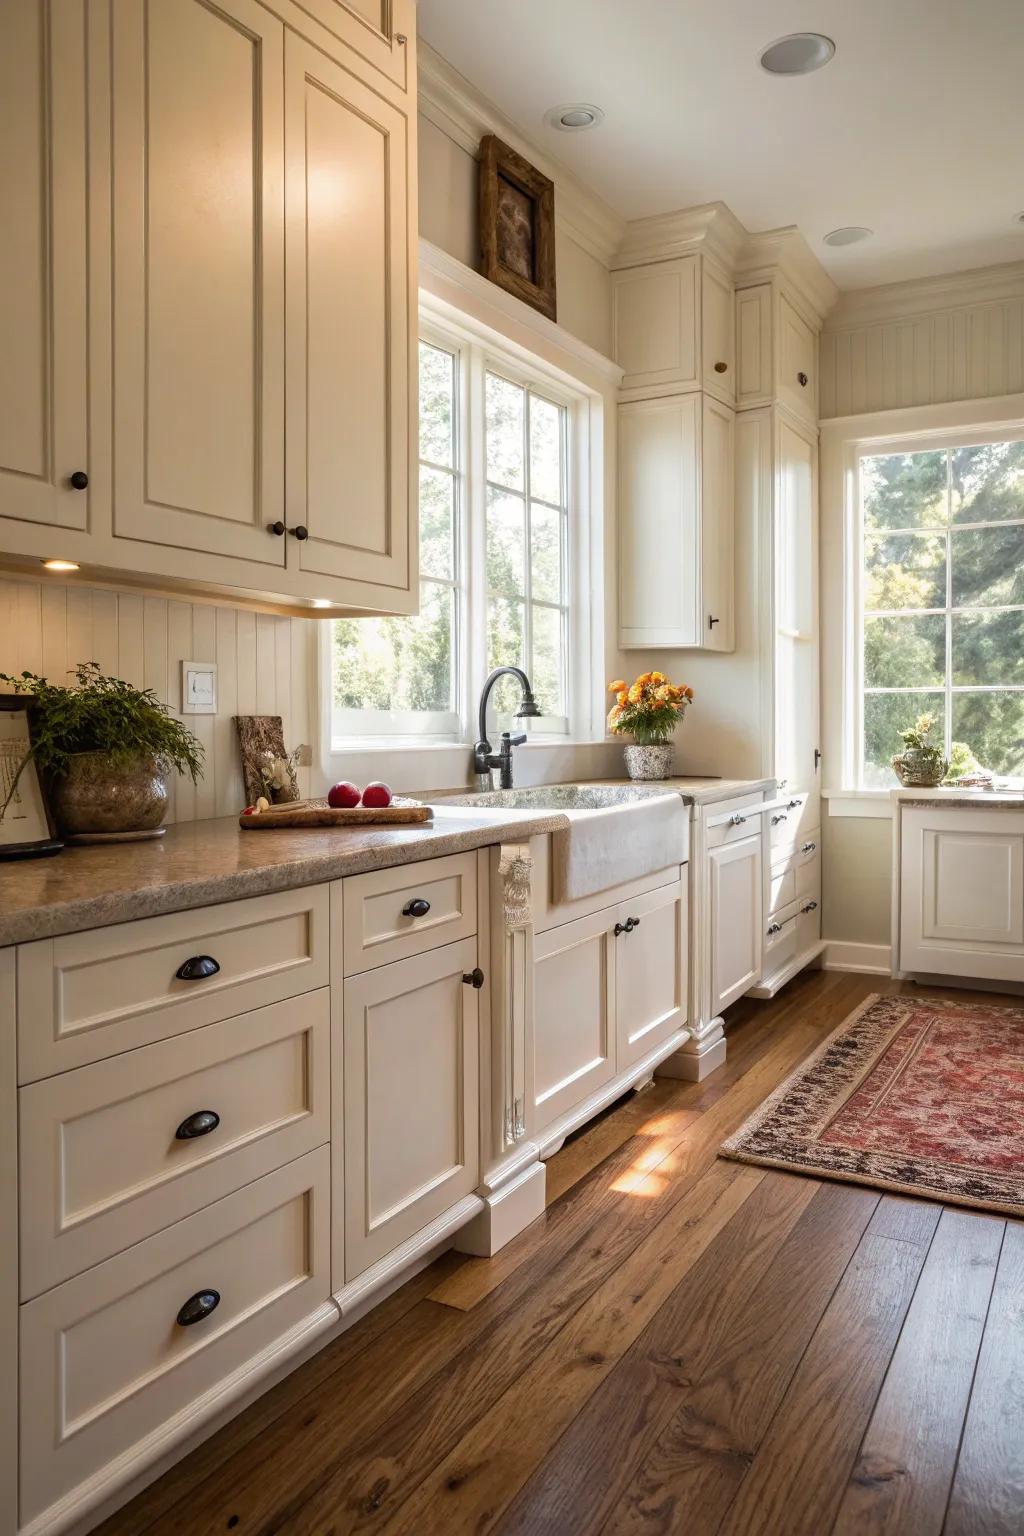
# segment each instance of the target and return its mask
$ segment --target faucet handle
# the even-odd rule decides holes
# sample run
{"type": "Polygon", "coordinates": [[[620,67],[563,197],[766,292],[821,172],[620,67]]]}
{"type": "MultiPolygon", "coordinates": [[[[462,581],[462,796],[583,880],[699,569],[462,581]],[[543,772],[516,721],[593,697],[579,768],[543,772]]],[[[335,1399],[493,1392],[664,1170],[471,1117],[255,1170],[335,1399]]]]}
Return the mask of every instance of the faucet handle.
{"type": "Polygon", "coordinates": [[[508,747],[517,746],[523,744],[528,740],[527,735],[523,733],[512,735],[508,732],[503,732],[501,738],[503,747],[507,744],[508,747]]]}

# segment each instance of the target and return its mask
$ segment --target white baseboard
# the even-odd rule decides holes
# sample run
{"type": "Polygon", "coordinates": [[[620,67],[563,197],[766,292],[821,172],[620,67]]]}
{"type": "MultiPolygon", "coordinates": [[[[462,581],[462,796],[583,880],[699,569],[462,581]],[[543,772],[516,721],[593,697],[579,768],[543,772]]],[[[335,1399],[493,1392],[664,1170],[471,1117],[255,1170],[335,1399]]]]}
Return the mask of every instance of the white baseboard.
{"type": "Polygon", "coordinates": [[[826,942],[822,962],[824,970],[838,970],[891,976],[891,946],[887,944],[871,944],[830,940],[826,942]]]}

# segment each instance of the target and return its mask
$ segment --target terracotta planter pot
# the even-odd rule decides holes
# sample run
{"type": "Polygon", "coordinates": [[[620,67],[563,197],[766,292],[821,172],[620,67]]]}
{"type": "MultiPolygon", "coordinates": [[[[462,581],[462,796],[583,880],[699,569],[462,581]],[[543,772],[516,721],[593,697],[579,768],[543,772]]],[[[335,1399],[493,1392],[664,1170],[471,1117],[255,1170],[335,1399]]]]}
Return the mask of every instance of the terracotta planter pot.
{"type": "Polygon", "coordinates": [[[50,791],[53,813],[62,830],[68,834],[148,832],[158,827],[166,814],[168,799],[166,778],[155,759],[141,759],[127,767],[113,766],[107,753],[75,753],[67,773],[53,780],[50,791]]]}
{"type": "Polygon", "coordinates": [[[672,743],[640,744],[633,743],[624,747],[624,759],[628,775],[633,780],[645,781],[666,779],[671,773],[674,749],[672,743]]]}

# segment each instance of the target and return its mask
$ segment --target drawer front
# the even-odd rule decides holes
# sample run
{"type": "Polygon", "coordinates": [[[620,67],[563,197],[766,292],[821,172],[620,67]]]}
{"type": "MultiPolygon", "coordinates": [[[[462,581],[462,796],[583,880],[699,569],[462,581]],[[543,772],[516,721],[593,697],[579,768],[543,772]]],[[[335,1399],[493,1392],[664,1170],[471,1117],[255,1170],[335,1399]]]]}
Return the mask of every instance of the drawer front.
{"type": "Polygon", "coordinates": [[[819,834],[816,829],[808,838],[794,847],[773,850],[769,887],[769,913],[774,915],[799,898],[816,895],[820,888],[820,853],[819,834]]]}
{"type": "Polygon", "coordinates": [[[111,1256],[329,1140],[329,989],[324,989],[195,1031],[187,1040],[166,1041],[24,1087],[19,1094],[21,1165],[21,1294],[23,1301],[111,1256]],[[195,1118],[203,1111],[218,1117],[213,1129],[195,1118]]]}
{"type": "Polygon", "coordinates": [[[800,838],[802,824],[808,797],[803,794],[790,796],[773,801],[766,813],[772,850],[781,849],[793,844],[800,838]]]}
{"type": "Polygon", "coordinates": [[[19,1081],[25,1083],[89,1063],[327,985],[329,980],[328,887],[320,885],[146,919],[18,947],[19,1032],[19,1081]],[[184,980],[178,973],[187,961],[211,958],[218,968],[209,975],[184,980]]]}
{"type": "Polygon", "coordinates": [[[472,852],[352,877],[343,881],[343,942],[345,975],[352,975],[475,935],[477,928],[477,857],[472,852]]]}
{"type": "Polygon", "coordinates": [[[762,824],[763,803],[759,800],[739,804],[725,812],[717,812],[708,822],[707,841],[709,849],[740,841],[760,832],[762,824]]]}
{"type": "Polygon", "coordinates": [[[309,1317],[329,1297],[329,1158],[326,1146],[295,1161],[182,1222],[37,1298],[20,1308],[21,1374],[21,1517],[23,1525],[192,1404],[246,1366],[309,1317]],[[217,1308],[189,1326],[178,1321],[183,1304],[205,1291],[220,1294],[217,1308]]]}
{"type": "Polygon", "coordinates": [[[767,979],[813,945],[820,938],[820,898],[816,890],[813,894],[800,898],[770,917],[765,934],[763,974],[767,979]]]}

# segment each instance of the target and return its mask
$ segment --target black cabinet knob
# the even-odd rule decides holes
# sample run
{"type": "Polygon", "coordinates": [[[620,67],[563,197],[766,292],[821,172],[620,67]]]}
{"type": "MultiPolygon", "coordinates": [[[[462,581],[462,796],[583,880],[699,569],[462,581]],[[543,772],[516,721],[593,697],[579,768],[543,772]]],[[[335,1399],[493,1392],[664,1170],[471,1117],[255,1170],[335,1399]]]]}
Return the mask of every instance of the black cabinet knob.
{"type": "Polygon", "coordinates": [[[72,488],[81,491],[88,487],[89,481],[87,473],[83,471],[79,470],[72,473],[69,478],[69,483],[72,488]]]}
{"type": "Polygon", "coordinates": [[[276,536],[283,536],[287,531],[284,522],[279,519],[267,525],[269,531],[276,536]]]}
{"type": "Polygon", "coordinates": [[[462,978],[464,984],[471,985],[474,989],[479,990],[483,986],[485,978],[483,971],[479,967],[475,967],[472,972],[464,974],[462,978]]]}
{"type": "Polygon", "coordinates": [[[723,374],[727,371],[728,365],[725,361],[717,361],[714,365],[714,371],[719,374],[723,374]]]}
{"type": "Polygon", "coordinates": [[[305,526],[300,524],[289,530],[296,539],[300,541],[305,541],[309,536],[308,530],[305,526]]]}
{"type": "Polygon", "coordinates": [[[431,908],[429,901],[423,898],[416,898],[409,901],[402,909],[402,915],[414,918],[419,918],[428,914],[431,908]]]}
{"type": "Polygon", "coordinates": [[[201,1110],[191,1114],[184,1119],[178,1127],[175,1133],[175,1139],[183,1141],[202,1137],[215,1131],[220,1123],[220,1116],[212,1110],[201,1110]]]}
{"type": "Polygon", "coordinates": [[[176,1323],[182,1327],[192,1326],[210,1316],[220,1303],[222,1295],[215,1289],[211,1288],[194,1293],[180,1308],[176,1316],[176,1323]]]}
{"type": "Polygon", "coordinates": [[[806,387],[809,381],[808,376],[805,372],[801,371],[797,375],[797,381],[801,387],[806,387]]]}
{"type": "Polygon", "coordinates": [[[178,979],[189,981],[210,978],[219,972],[220,967],[217,961],[208,955],[201,955],[188,958],[174,973],[178,979]]]}

